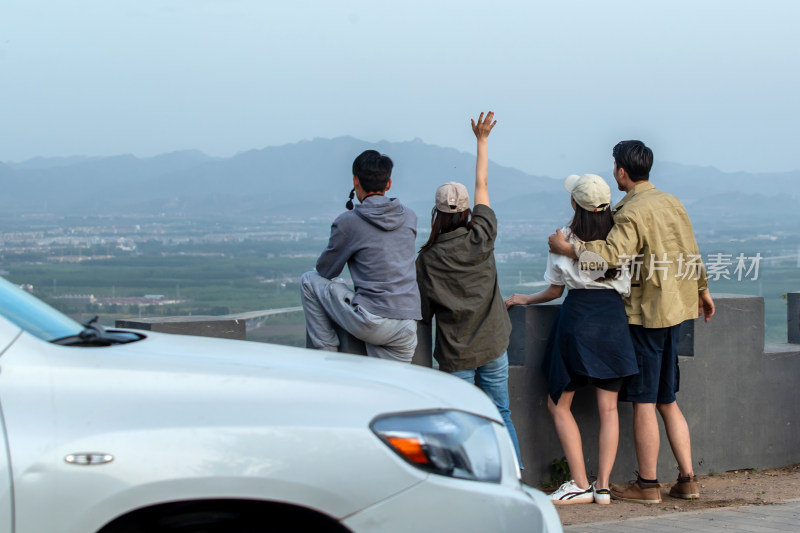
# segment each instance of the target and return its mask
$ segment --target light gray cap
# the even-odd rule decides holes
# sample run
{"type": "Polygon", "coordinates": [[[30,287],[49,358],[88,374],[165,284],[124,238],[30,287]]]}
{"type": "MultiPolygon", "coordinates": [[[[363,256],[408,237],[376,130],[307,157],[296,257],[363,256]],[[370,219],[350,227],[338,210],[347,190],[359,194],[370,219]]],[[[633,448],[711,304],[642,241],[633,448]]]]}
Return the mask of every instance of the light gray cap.
{"type": "Polygon", "coordinates": [[[467,189],[463,184],[456,182],[449,182],[439,186],[436,192],[435,204],[436,210],[448,213],[457,213],[462,212],[469,208],[469,195],[467,189]]]}

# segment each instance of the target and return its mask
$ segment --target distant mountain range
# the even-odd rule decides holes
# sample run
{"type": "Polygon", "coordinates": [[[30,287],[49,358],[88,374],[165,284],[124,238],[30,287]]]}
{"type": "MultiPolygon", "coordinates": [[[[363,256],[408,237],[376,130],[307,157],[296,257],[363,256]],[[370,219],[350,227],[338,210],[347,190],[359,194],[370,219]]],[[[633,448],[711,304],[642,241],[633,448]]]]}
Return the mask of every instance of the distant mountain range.
{"type": "MultiPolygon", "coordinates": [[[[46,212],[66,215],[151,214],[234,217],[276,215],[330,218],[342,210],[350,188],[352,158],[369,147],[390,155],[395,163],[392,193],[416,210],[421,220],[427,220],[436,186],[445,181],[460,181],[473,188],[475,155],[418,141],[370,143],[347,136],[332,139],[318,139],[239,153],[231,158],[214,158],[197,151],[180,151],[143,159],[128,155],[101,157],[38,158],[19,163],[0,163],[0,208],[6,213],[46,212]]],[[[659,188],[675,194],[684,202],[693,218],[715,226],[728,224],[741,225],[757,219],[759,224],[783,225],[800,217],[797,204],[800,199],[800,171],[783,173],[725,173],[713,168],[656,162],[650,179],[659,188]]],[[[504,217],[562,221],[570,210],[561,179],[538,176],[491,163],[489,172],[491,202],[504,217]]],[[[586,169],[603,175],[614,186],[609,169],[586,169]]],[[[614,190],[614,201],[623,195],[614,190]]]]}

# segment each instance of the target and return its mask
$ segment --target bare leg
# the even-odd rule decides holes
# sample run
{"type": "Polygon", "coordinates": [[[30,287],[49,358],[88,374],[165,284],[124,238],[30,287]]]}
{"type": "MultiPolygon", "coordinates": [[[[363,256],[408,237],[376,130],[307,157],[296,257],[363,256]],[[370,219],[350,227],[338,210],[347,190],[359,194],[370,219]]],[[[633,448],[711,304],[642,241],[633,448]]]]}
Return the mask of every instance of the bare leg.
{"type": "Polygon", "coordinates": [[[560,441],[569,466],[572,477],[578,487],[582,489],[588,489],[590,485],[587,478],[581,438],[578,426],[571,411],[571,405],[574,395],[574,391],[564,391],[556,405],[548,396],[548,408],[553,418],[560,441]]]}
{"type": "Polygon", "coordinates": [[[664,422],[667,435],[674,455],[678,463],[681,476],[689,476],[693,475],[693,468],[691,454],[691,445],[689,428],[685,418],[676,401],[669,404],[657,404],[657,408],[664,422]]]}
{"type": "Polygon", "coordinates": [[[618,393],[597,388],[596,389],[598,411],[600,420],[598,473],[596,488],[608,488],[610,475],[616,458],[619,438],[619,420],[617,406],[618,393]]]}
{"type": "Polygon", "coordinates": [[[634,438],[640,477],[646,479],[657,479],[657,464],[660,441],[658,421],[656,414],[655,403],[639,403],[633,402],[634,416],[634,438]]]}

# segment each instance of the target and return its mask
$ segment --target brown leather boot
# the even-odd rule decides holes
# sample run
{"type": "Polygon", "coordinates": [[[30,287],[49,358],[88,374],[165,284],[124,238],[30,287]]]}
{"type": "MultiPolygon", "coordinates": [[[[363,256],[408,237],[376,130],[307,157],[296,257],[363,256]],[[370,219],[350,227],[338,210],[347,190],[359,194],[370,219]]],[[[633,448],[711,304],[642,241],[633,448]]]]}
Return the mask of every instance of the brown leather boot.
{"type": "Polygon", "coordinates": [[[670,488],[669,495],[672,497],[686,499],[695,499],[699,497],[699,488],[696,475],[691,475],[689,476],[679,476],[676,483],[670,488]]]}
{"type": "Polygon", "coordinates": [[[625,485],[611,484],[610,490],[612,499],[648,504],[657,504],[662,502],[660,490],[660,483],[646,483],[637,478],[625,485]]]}

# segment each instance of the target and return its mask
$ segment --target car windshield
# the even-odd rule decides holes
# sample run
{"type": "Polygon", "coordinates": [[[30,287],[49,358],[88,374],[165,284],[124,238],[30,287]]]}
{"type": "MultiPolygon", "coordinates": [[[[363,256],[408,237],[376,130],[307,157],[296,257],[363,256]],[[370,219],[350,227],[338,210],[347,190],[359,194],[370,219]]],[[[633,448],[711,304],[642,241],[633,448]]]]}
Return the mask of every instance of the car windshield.
{"type": "Polygon", "coordinates": [[[0,314],[8,320],[32,334],[48,342],[57,339],[69,336],[79,335],[84,329],[82,325],[4,279],[0,279],[0,314]]]}

